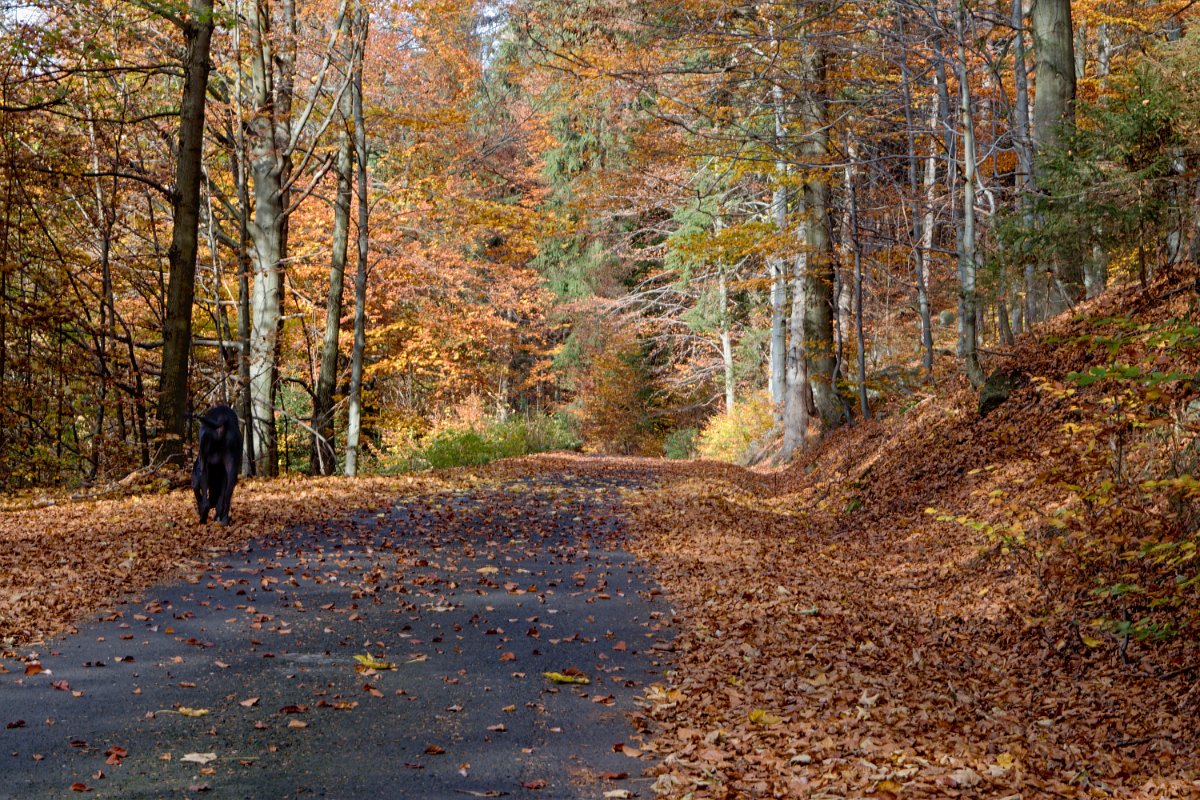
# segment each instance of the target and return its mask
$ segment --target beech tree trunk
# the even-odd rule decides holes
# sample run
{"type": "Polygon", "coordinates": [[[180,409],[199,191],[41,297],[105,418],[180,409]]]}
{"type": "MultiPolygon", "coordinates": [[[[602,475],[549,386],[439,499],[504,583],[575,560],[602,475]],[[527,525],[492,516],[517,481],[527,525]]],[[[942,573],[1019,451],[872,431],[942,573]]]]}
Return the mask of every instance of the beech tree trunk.
{"type": "MultiPolygon", "coordinates": [[[[927,281],[928,271],[925,262],[926,249],[923,245],[926,237],[925,224],[932,228],[932,220],[926,220],[921,204],[922,195],[918,181],[919,157],[915,132],[915,117],[912,95],[912,77],[906,52],[901,58],[902,91],[908,143],[908,173],[912,235],[913,266],[920,326],[922,363],[927,375],[932,376],[933,360],[932,320],[927,281]]],[[[860,308],[856,322],[861,339],[861,268],[857,234],[857,224],[855,220],[855,290],[860,308]]],[[[898,7],[897,16],[901,44],[906,43],[904,10],[898,7]]],[[[863,417],[867,417],[866,409],[865,384],[860,388],[863,417]]],[[[855,208],[856,202],[851,188],[851,209],[855,208]]],[[[936,171],[936,163],[931,157],[929,163],[936,171]]],[[[860,372],[865,372],[865,366],[860,363],[860,372]]],[[[860,345],[860,361],[864,358],[860,345]]],[[[852,177],[848,170],[847,181],[852,177]]]]}
{"type": "Polygon", "coordinates": [[[204,139],[205,110],[210,64],[211,41],[214,25],[212,0],[191,0],[188,16],[180,21],[185,39],[184,82],[180,111],[179,141],[173,195],[174,214],[171,243],[168,253],[169,271],[167,308],[163,326],[164,344],[158,410],[162,439],[162,454],[169,462],[182,463],[183,445],[188,423],[188,379],[200,207],[201,167],[204,139]]]}
{"type": "MultiPolygon", "coordinates": [[[[1028,71],[1025,42],[1023,0],[1012,0],[1011,21],[1015,34],[1013,49],[1015,97],[1013,107],[1013,138],[1018,161],[1016,180],[1018,194],[1016,201],[1022,209],[1025,227],[1031,228],[1034,223],[1032,208],[1033,197],[1036,192],[1034,169],[1033,143],[1030,132],[1030,105],[1028,87],[1028,71]]],[[[1023,278],[1025,294],[1023,312],[1023,320],[1026,327],[1039,319],[1045,304],[1033,257],[1024,258],[1023,278]]]]}
{"type": "Polygon", "coordinates": [[[719,299],[721,311],[720,335],[723,369],[723,379],[725,402],[725,411],[727,415],[732,414],[736,400],[735,389],[735,376],[732,345],[732,334],[729,319],[727,277],[722,270],[719,276],[718,282],[719,299]]]}
{"type": "MultiPolygon", "coordinates": [[[[771,284],[771,316],[769,370],[769,389],[778,423],[782,422],[786,388],[787,338],[787,275],[786,260],[781,257],[768,261],[771,284]]],[[[781,160],[775,163],[776,179],[781,182],[773,191],[771,209],[773,220],[778,231],[782,233],[787,227],[787,187],[782,184],[787,172],[787,165],[781,160]]],[[[782,86],[776,83],[772,90],[774,113],[776,148],[782,150],[786,130],[783,91],[782,86]]]]}
{"type": "MultiPolygon", "coordinates": [[[[866,386],[865,338],[863,320],[863,289],[862,248],[859,233],[859,224],[857,190],[857,150],[853,143],[849,142],[846,149],[849,160],[845,167],[845,179],[849,209],[850,238],[854,262],[853,277],[854,321],[857,357],[857,376],[860,414],[863,420],[871,419],[866,386]]],[[[910,172],[914,190],[916,185],[915,176],[916,164],[915,155],[910,161],[910,172]]],[[[928,306],[927,301],[923,309],[928,315],[928,306]]]]}
{"type": "Polygon", "coordinates": [[[809,175],[803,186],[806,263],[804,271],[804,292],[805,302],[803,331],[809,364],[809,381],[816,409],[825,430],[838,425],[843,410],[834,385],[836,362],[833,337],[834,266],[829,211],[830,190],[825,167],[828,156],[828,132],[824,92],[826,75],[826,54],[818,45],[803,56],[801,77],[805,85],[800,102],[804,136],[801,151],[809,175]]]}
{"type": "Polygon", "coordinates": [[[251,34],[251,95],[254,105],[254,116],[250,123],[249,170],[253,184],[255,211],[250,223],[254,280],[250,297],[251,317],[249,373],[253,419],[246,423],[254,427],[255,460],[259,474],[272,476],[278,473],[277,440],[274,416],[277,347],[282,305],[282,264],[286,248],[287,221],[286,188],[291,169],[291,116],[295,71],[295,10],[291,0],[281,0],[277,21],[267,3],[250,2],[247,13],[251,34]],[[276,21],[282,28],[281,37],[273,36],[272,27],[276,21]]]}
{"type": "Polygon", "coordinates": [[[788,461],[798,448],[803,448],[806,442],[809,423],[814,413],[812,395],[809,380],[804,328],[805,294],[805,278],[807,255],[803,250],[805,242],[801,239],[802,253],[794,260],[792,296],[789,330],[790,334],[787,352],[787,382],[783,418],[783,441],[779,457],[781,461],[788,461]]]}
{"type": "MultiPolygon", "coordinates": [[[[339,357],[339,339],[343,300],[344,279],[347,257],[353,181],[355,144],[350,131],[352,112],[349,95],[345,94],[340,107],[341,125],[335,169],[337,180],[332,241],[329,288],[327,298],[326,317],[317,384],[314,395],[311,426],[313,431],[310,458],[310,470],[312,474],[332,475],[336,470],[336,454],[334,443],[333,409],[339,357]]],[[[341,35],[350,42],[350,17],[347,13],[343,18],[341,35]]],[[[350,43],[346,57],[348,67],[352,67],[354,44],[350,43]]]]}
{"type": "MultiPolygon", "coordinates": [[[[1032,26],[1036,65],[1036,91],[1033,119],[1033,139],[1042,165],[1047,154],[1060,147],[1075,126],[1076,69],[1070,0],[1036,0],[1032,10],[1032,26]]],[[[1052,311],[1061,311],[1078,301],[1084,294],[1083,258],[1067,257],[1055,266],[1056,285],[1050,292],[1049,303],[1052,311]]],[[[1042,174],[1044,165],[1035,167],[1042,174]]]]}
{"type": "Polygon", "coordinates": [[[962,337],[960,344],[966,374],[973,386],[980,387],[984,381],[983,371],[978,358],[978,300],[976,292],[976,277],[977,267],[975,202],[976,180],[976,143],[973,112],[966,58],[966,13],[964,4],[960,3],[958,12],[959,64],[959,80],[961,96],[961,117],[963,144],[962,162],[963,184],[961,231],[959,238],[960,322],[962,337]]]}
{"type": "Polygon", "coordinates": [[[357,171],[358,229],[357,236],[358,258],[355,285],[354,335],[351,362],[351,379],[345,465],[345,474],[352,477],[357,475],[359,443],[361,434],[361,406],[363,366],[365,346],[365,314],[369,235],[368,155],[363,106],[362,68],[369,27],[369,12],[360,1],[357,7],[356,24],[358,38],[351,87],[351,100],[354,124],[357,171]]]}

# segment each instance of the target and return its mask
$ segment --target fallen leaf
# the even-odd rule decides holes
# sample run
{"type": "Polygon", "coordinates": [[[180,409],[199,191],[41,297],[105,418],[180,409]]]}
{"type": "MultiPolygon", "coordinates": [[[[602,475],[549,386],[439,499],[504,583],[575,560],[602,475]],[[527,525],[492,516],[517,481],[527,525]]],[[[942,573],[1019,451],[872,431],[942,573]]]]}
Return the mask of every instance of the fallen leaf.
{"type": "Polygon", "coordinates": [[[590,679],[583,675],[574,675],[555,672],[544,672],[543,676],[555,683],[566,684],[590,684],[590,679]]]}
{"type": "Polygon", "coordinates": [[[359,663],[363,667],[367,669],[380,670],[393,670],[397,668],[394,663],[375,658],[369,654],[366,655],[355,655],[353,656],[359,663]]]}
{"type": "Polygon", "coordinates": [[[960,768],[950,773],[949,779],[955,786],[963,788],[972,788],[982,783],[984,779],[980,774],[969,768],[960,768]]]}
{"type": "Polygon", "coordinates": [[[210,709],[182,707],[182,706],[177,709],[179,714],[190,717],[199,717],[207,715],[210,713],[210,709]]]}
{"type": "Polygon", "coordinates": [[[216,753],[188,753],[181,758],[180,761],[200,764],[202,765],[210,763],[218,759],[216,753]]]}
{"type": "Polygon", "coordinates": [[[764,726],[770,726],[779,724],[783,722],[782,718],[778,716],[761,709],[754,709],[749,714],[749,718],[752,723],[764,726]]]}

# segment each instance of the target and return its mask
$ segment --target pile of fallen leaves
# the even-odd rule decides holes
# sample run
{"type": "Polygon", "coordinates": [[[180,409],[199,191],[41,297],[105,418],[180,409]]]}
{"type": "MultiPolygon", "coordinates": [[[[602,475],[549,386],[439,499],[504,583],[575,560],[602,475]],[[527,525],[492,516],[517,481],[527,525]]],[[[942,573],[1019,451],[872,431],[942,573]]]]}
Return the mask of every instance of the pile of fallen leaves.
{"type": "Polygon", "coordinates": [[[439,478],[424,476],[400,478],[292,478],[272,480],[243,480],[235,491],[232,526],[199,525],[190,490],[148,494],[134,493],[114,499],[72,501],[65,498],[47,506],[0,512],[0,643],[5,649],[62,633],[88,613],[106,607],[119,598],[190,571],[215,555],[241,547],[253,539],[274,534],[287,526],[320,522],[347,512],[375,508],[394,501],[401,494],[433,491],[444,483],[439,478]]]}
{"type": "MultiPolygon", "coordinates": [[[[980,418],[974,393],[961,382],[940,393],[932,390],[903,413],[837,433],[789,471],[735,477],[711,466],[663,472],[663,485],[637,502],[637,553],[652,564],[680,614],[676,680],[651,702],[661,763],[656,789],[670,797],[1200,797],[1200,649],[1193,615],[1200,604],[1194,587],[1177,592],[1175,614],[1183,626],[1174,637],[1141,640],[1090,619],[1106,610],[1096,591],[1128,574],[1143,531],[1088,527],[1088,486],[1104,486],[1113,461],[1108,455],[1081,462],[1080,430],[1112,406],[1106,387],[1046,392],[1067,374],[1105,363],[1104,340],[1119,329],[1143,329],[1187,317],[1197,299],[1191,287],[1161,286],[1147,294],[1105,297],[1020,342],[1015,354],[992,366],[1020,371],[1023,384],[1000,409],[980,418]]],[[[1119,355],[1154,369],[1197,369],[1187,358],[1132,347],[1119,355]]],[[[1170,469],[1144,436],[1141,462],[1127,454],[1127,469],[1170,469]]],[[[1177,412],[1195,398],[1195,386],[1159,401],[1177,412]]],[[[1194,431],[1186,428],[1184,446],[1194,446],[1194,431]]],[[[1184,562],[1178,573],[1185,578],[1196,571],[1184,562]]],[[[1103,450],[1106,439],[1084,443],[1103,450]]]]}

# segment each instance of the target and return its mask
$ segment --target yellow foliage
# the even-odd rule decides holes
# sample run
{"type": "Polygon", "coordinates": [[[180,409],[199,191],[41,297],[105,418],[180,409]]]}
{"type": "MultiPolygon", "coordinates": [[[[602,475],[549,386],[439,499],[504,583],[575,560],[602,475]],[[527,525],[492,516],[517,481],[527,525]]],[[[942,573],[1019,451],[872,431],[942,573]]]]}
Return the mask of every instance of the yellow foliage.
{"type": "Polygon", "coordinates": [[[774,406],[766,392],[758,392],[736,404],[730,413],[722,414],[710,418],[698,438],[697,451],[702,457],[738,463],[746,458],[753,447],[763,440],[765,436],[774,426],[774,406]]]}

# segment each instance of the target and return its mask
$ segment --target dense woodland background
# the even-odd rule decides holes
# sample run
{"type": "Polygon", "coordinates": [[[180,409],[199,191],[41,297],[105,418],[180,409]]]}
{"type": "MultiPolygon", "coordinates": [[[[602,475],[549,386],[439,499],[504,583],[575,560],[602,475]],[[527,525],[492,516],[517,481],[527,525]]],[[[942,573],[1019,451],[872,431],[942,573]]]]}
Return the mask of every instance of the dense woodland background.
{"type": "Polygon", "coordinates": [[[4,3],[0,25],[0,486],[101,484],[155,468],[192,445],[191,415],[218,401],[233,404],[247,423],[247,469],[254,472],[393,470],[571,445],[607,452],[787,459],[819,433],[898,407],[961,370],[976,387],[1018,334],[1110,287],[1194,267],[1200,249],[1197,162],[1200,44],[1190,26],[1193,2],[951,2],[944,0],[753,2],[628,0],[178,1],[4,3]]]}

